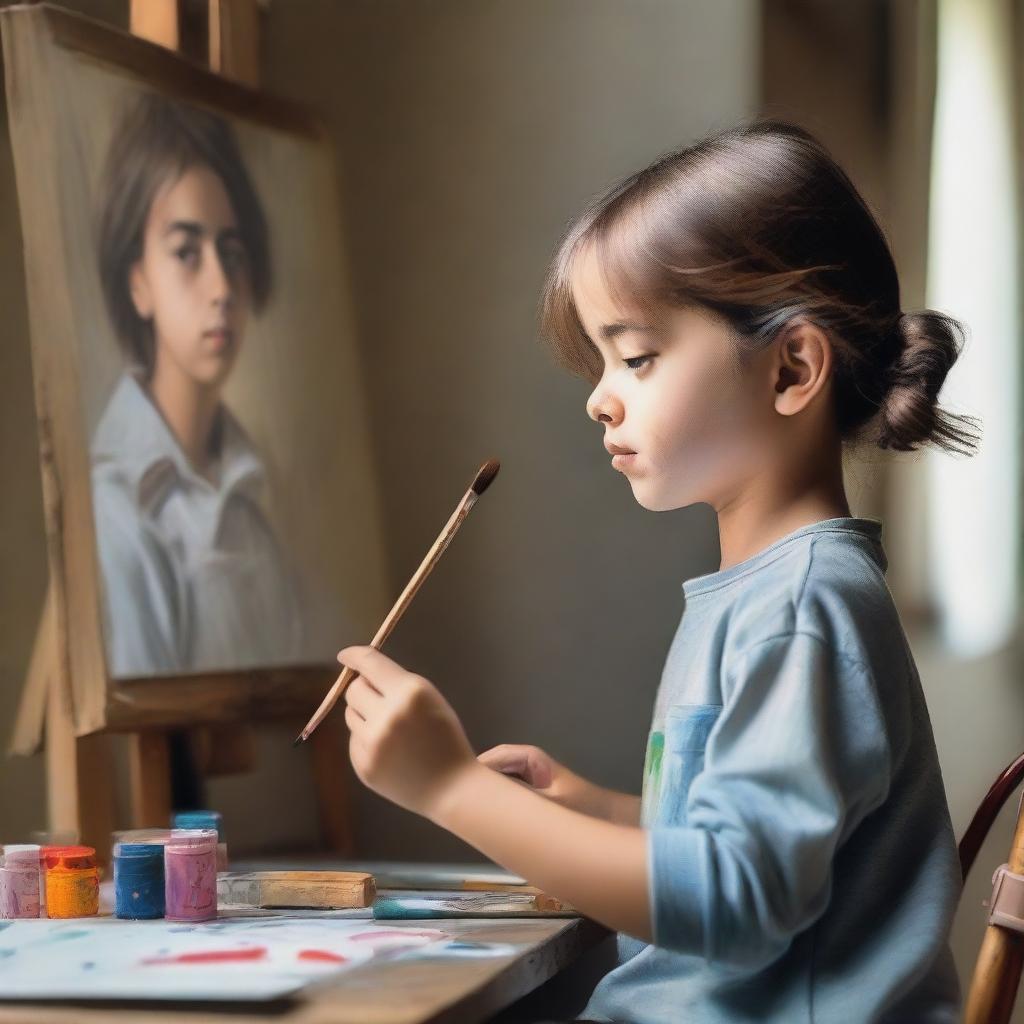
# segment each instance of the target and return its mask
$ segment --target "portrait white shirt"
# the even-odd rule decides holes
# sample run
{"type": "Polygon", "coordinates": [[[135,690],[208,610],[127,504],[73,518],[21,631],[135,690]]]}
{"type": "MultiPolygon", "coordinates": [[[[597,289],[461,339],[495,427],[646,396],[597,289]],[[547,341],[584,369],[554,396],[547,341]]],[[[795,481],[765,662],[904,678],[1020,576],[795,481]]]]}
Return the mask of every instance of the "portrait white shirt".
{"type": "Polygon", "coordinates": [[[92,443],[92,491],[104,603],[108,668],[114,677],[178,674],[300,663],[304,646],[297,583],[260,502],[266,483],[265,469],[247,434],[225,406],[219,408],[220,449],[207,477],[194,471],[179,442],[137,379],[127,372],[120,379],[101,418],[92,443]]]}

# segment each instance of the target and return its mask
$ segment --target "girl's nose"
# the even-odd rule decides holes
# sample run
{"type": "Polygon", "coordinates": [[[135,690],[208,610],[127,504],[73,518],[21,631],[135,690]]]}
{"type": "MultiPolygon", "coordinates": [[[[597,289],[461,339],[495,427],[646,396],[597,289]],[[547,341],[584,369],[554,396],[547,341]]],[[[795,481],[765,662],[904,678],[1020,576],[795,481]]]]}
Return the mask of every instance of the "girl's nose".
{"type": "Polygon", "coordinates": [[[223,263],[222,256],[215,245],[210,248],[204,261],[205,265],[209,295],[212,302],[225,301],[231,296],[231,279],[223,263]]]}
{"type": "Polygon", "coordinates": [[[587,402],[587,413],[594,421],[614,424],[620,422],[622,418],[622,403],[599,385],[592,393],[587,402]]]}

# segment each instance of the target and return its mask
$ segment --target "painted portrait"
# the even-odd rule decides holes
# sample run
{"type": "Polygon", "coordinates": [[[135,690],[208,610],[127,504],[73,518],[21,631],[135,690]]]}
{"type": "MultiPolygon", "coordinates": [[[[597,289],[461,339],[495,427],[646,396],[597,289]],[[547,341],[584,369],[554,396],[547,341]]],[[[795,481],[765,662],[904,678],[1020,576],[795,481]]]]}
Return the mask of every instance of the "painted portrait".
{"type": "MultiPolygon", "coordinates": [[[[337,649],[370,636],[388,598],[358,341],[332,145],[310,111],[212,76],[157,48],[53,15],[24,29],[49,28],[50,37],[12,47],[12,73],[31,86],[31,102],[14,106],[13,134],[30,285],[33,361],[42,430],[52,428],[62,518],[55,525],[53,564],[76,690],[93,688],[100,649],[109,681],[224,675],[257,671],[332,665],[337,649]],[[93,629],[99,634],[96,657],[89,653],[93,629]]],[[[99,721],[135,721],[141,713],[132,699],[93,696],[99,721]]],[[[215,715],[238,705],[222,690],[215,715]]],[[[155,702],[145,714],[168,717],[155,702]]]]}
{"type": "Polygon", "coordinates": [[[265,214],[229,123],[220,116],[149,92],[134,98],[115,127],[97,198],[98,269],[113,335],[125,363],[91,440],[92,491],[108,626],[108,655],[114,674],[132,676],[225,667],[246,659],[255,664],[298,662],[304,653],[302,586],[266,510],[267,473],[261,454],[225,399],[225,388],[244,346],[248,321],[266,305],[272,288],[272,255],[265,214]]]}

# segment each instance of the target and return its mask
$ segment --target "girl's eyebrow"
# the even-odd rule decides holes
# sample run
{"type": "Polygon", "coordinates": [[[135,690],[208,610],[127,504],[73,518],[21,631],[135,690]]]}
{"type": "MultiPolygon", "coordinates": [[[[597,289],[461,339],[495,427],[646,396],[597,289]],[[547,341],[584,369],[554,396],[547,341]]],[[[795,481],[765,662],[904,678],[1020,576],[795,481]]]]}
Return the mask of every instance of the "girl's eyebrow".
{"type": "Polygon", "coordinates": [[[618,321],[602,326],[599,332],[604,339],[609,341],[626,333],[632,331],[637,333],[650,334],[654,333],[652,329],[636,322],[628,321],[618,321]]]}
{"type": "MultiPolygon", "coordinates": [[[[165,236],[180,230],[193,237],[201,237],[207,232],[199,222],[178,220],[169,224],[165,231],[165,236]]],[[[218,238],[241,238],[241,233],[237,226],[230,226],[217,231],[218,238]]]]}
{"type": "Polygon", "coordinates": [[[168,225],[164,235],[168,235],[176,231],[181,231],[193,236],[200,236],[204,233],[202,227],[198,222],[177,220],[168,225]]]}

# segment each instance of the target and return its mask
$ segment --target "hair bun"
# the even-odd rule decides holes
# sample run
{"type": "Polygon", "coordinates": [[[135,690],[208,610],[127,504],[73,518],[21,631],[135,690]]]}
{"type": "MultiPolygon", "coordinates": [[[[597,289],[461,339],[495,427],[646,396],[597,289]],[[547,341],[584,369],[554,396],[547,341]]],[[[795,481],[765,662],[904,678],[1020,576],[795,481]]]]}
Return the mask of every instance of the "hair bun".
{"type": "Polygon", "coordinates": [[[888,386],[880,406],[880,429],[876,444],[883,449],[914,451],[922,444],[933,443],[952,451],[970,455],[978,444],[977,421],[972,417],[949,413],[939,407],[937,398],[946,377],[958,357],[965,339],[962,325],[953,318],[931,310],[913,313],[900,313],[895,328],[901,336],[902,344],[896,347],[898,354],[888,374],[888,386]]]}

